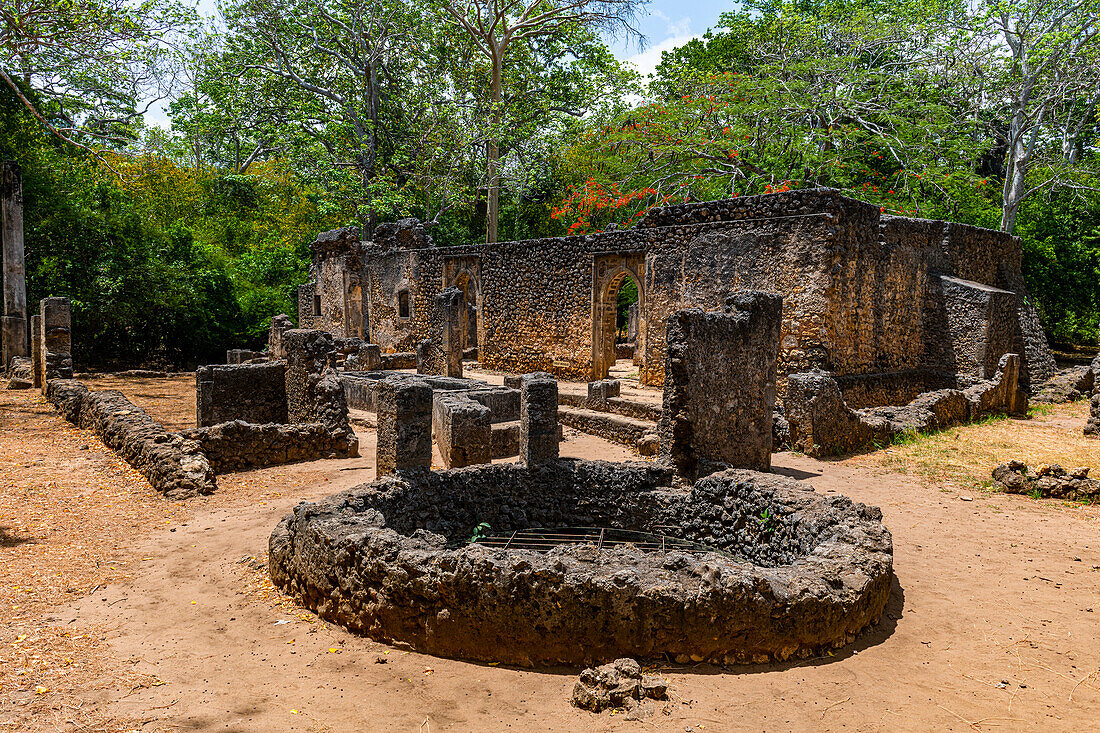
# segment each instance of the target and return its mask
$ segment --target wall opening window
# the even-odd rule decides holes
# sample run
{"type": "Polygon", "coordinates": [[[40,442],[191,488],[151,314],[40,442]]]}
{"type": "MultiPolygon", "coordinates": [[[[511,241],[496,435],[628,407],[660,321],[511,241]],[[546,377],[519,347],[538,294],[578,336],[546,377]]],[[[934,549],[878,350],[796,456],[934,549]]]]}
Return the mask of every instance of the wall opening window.
{"type": "Polygon", "coordinates": [[[407,290],[403,290],[398,293],[398,316],[402,319],[407,319],[411,317],[411,303],[409,293],[407,290]]]}
{"type": "Polygon", "coordinates": [[[321,314],[321,295],[316,293],[313,297],[313,315],[318,318],[321,314]]]}

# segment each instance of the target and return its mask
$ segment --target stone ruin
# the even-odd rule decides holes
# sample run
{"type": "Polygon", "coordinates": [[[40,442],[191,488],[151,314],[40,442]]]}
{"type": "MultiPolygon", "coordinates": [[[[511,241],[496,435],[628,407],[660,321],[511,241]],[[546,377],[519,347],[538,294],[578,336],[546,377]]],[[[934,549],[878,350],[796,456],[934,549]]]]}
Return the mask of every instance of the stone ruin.
{"type": "Polygon", "coordinates": [[[68,347],[67,310],[61,299],[45,299],[41,308],[42,358],[38,360],[48,401],[56,406],[64,418],[78,426],[94,430],[103,442],[142,474],[156,490],[175,500],[214,492],[218,473],[328,457],[345,457],[358,455],[358,440],[350,426],[344,392],[333,368],[335,354],[331,336],[322,332],[290,330],[283,333],[286,361],[252,364],[204,366],[196,371],[196,429],[172,434],[118,391],[95,392],[72,378],[68,347]]]}
{"type": "Polygon", "coordinates": [[[972,421],[983,415],[998,413],[1027,416],[1028,395],[1019,386],[1019,356],[1007,353],[1000,360],[997,371],[992,380],[975,380],[963,389],[944,389],[920,395],[907,405],[900,407],[889,406],[854,410],[847,406],[837,381],[830,375],[820,372],[790,375],[784,408],[791,448],[815,457],[851,453],[867,446],[888,444],[901,434],[933,431],[972,421]]]}
{"type": "Polygon", "coordinates": [[[1093,376],[1093,390],[1090,402],[1090,414],[1084,429],[1084,434],[1088,436],[1100,437],[1100,355],[1098,355],[1091,364],[1090,370],[1093,376]]]}
{"type": "Polygon", "coordinates": [[[28,338],[27,301],[24,253],[23,204],[21,169],[15,162],[0,162],[0,369],[7,370],[16,357],[29,357],[28,338]]]}
{"type": "Polygon", "coordinates": [[[993,468],[992,477],[994,485],[1005,493],[1024,494],[1042,498],[1053,498],[1077,501],[1090,501],[1100,500],[1100,480],[1089,478],[1090,467],[1076,467],[1068,470],[1057,464],[1038,466],[1034,472],[1025,464],[1019,461],[1011,461],[993,468]]]}
{"type": "MultiPolygon", "coordinates": [[[[616,708],[635,709],[646,699],[663,700],[667,697],[667,681],[655,675],[644,675],[637,660],[623,658],[596,668],[588,668],[582,671],[573,689],[571,701],[574,706],[597,713],[606,709],[616,708]]],[[[632,719],[628,713],[627,719],[632,719]]]]}
{"type": "Polygon", "coordinates": [[[457,288],[465,306],[456,326],[465,348],[475,347],[482,368],[514,374],[542,371],[573,379],[602,381],[617,358],[616,297],[627,279],[638,284],[638,300],[628,324],[642,385],[663,385],[666,380],[667,325],[673,313],[684,309],[723,310],[727,296],[736,289],[769,291],[782,296],[775,390],[784,399],[789,375],[821,370],[835,378],[848,405],[854,409],[907,404],[923,392],[958,388],[961,380],[990,380],[1004,353],[1020,355],[1020,385],[1029,390],[1054,374],[1053,359],[1022,281],[1020,241],[1002,233],[951,223],[894,217],[831,190],[818,189],[657,208],[633,229],[591,235],[435,248],[412,221],[362,238],[356,229],[322,233],[312,246],[311,281],[300,290],[298,323],[378,345],[382,354],[413,355],[426,339],[423,372],[443,376],[440,294],[457,288]]]}
{"type": "MultiPolygon", "coordinates": [[[[752,435],[704,439],[703,431],[717,429],[715,419],[699,401],[676,398],[665,404],[675,449],[664,462],[616,463],[558,458],[558,385],[549,373],[531,373],[520,378],[520,462],[431,472],[432,408],[462,400],[459,395],[436,395],[422,376],[387,377],[377,381],[378,480],[294,509],[272,532],[269,548],[271,578],[321,617],[383,641],[401,641],[429,654],[527,665],[588,663],[623,657],[738,663],[805,657],[844,645],[879,618],[892,588],[892,544],[879,511],[838,496],[825,497],[792,480],[730,465],[760,465],[760,446],[769,446],[772,427],[768,386],[773,383],[780,299],[761,292],[733,297],[728,311],[704,317],[694,310],[674,315],[679,326],[670,326],[671,357],[693,361],[670,369],[679,390],[706,392],[715,405],[735,405],[736,425],[752,435]],[[716,377],[709,370],[718,363],[728,372],[716,377]]],[[[485,435],[486,412],[474,409],[448,429],[485,435]]],[[[614,387],[599,385],[609,400],[614,387]]]]}
{"type": "Polygon", "coordinates": [[[668,318],[664,403],[660,425],[660,459],[673,465],[683,474],[692,478],[711,472],[711,464],[740,466],[766,472],[771,466],[773,410],[776,399],[776,367],[779,348],[782,298],[769,293],[744,292],[728,297],[725,311],[708,313],[698,309],[677,311],[668,318]]]}
{"type": "Polygon", "coordinates": [[[825,497],[791,479],[735,469],[714,473],[691,486],[678,489],[674,470],[659,464],[550,460],[537,466],[499,464],[446,472],[406,471],[316,502],[301,504],[281,521],[270,539],[270,573],[275,582],[325,619],[382,641],[400,641],[436,655],[518,664],[577,664],[629,656],[641,659],[675,658],[724,664],[804,657],[844,645],[879,618],[891,590],[891,541],[878,510],[840,497],[825,497]],[[669,549],[636,541],[602,547],[585,542],[564,542],[539,552],[537,544],[483,544],[469,540],[485,524],[500,538],[539,533],[537,528],[604,527],[647,533],[667,527],[669,549]]]}

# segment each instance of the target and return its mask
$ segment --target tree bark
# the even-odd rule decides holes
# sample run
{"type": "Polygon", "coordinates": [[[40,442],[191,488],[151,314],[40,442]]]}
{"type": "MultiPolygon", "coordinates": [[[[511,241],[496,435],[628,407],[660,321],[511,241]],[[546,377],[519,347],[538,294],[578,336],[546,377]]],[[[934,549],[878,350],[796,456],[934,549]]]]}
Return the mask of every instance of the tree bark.
{"type": "Polygon", "coordinates": [[[487,144],[487,163],[488,185],[486,243],[495,243],[498,238],[499,208],[499,143],[496,137],[500,122],[500,108],[502,101],[502,81],[503,49],[493,41],[491,93],[492,110],[490,119],[493,133],[487,144]]]}

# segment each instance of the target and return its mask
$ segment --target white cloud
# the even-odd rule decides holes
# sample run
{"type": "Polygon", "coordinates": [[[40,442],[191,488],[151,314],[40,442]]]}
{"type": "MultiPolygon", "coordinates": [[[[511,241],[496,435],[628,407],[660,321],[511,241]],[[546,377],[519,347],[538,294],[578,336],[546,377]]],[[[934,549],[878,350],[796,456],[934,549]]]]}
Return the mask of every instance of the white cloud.
{"type": "Polygon", "coordinates": [[[675,36],[667,38],[662,42],[626,59],[626,63],[633,65],[642,76],[646,77],[654,72],[656,67],[661,61],[663,52],[672,50],[700,36],[699,34],[688,34],[675,36]]]}
{"type": "Polygon", "coordinates": [[[681,18],[677,21],[674,21],[658,9],[653,9],[652,15],[658,19],[666,23],[666,35],[669,37],[682,37],[690,34],[691,18],[686,16],[681,18]]]}

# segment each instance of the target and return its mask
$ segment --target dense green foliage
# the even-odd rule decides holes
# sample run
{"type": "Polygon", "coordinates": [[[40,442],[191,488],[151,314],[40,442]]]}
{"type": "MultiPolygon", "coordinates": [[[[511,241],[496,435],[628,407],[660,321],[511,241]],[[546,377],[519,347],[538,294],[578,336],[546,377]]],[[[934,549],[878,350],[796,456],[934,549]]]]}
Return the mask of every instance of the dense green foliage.
{"type": "MultiPolygon", "coordinates": [[[[462,27],[465,10],[446,0],[222,0],[220,23],[206,25],[178,0],[24,1],[34,12],[4,17],[0,40],[0,157],[19,161],[24,171],[29,299],[65,294],[73,298],[78,363],[89,365],[182,365],[223,358],[225,348],[261,345],[271,315],[296,312],[295,289],[308,275],[308,244],[320,230],[414,216],[426,221],[437,245],[520,239],[632,226],[652,206],[817,186],[832,186],[894,214],[954,220],[1016,233],[1023,241],[1025,277],[1048,333],[1056,341],[1095,344],[1100,316],[1100,44],[1092,34],[1100,0],[749,0],[706,35],[670,52],[646,85],[612,56],[597,31],[627,19],[639,2],[615,0],[613,23],[571,13],[567,0],[531,0],[506,6],[470,0],[501,13],[507,27],[521,28],[526,10],[553,9],[557,19],[493,52],[484,42],[505,32],[500,25],[462,27]],[[143,127],[140,108],[161,93],[170,99],[171,130],[143,127]]],[[[633,291],[620,290],[621,326],[633,291]]]]}
{"type": "Polygon", "coordinates": [[[265,175],[241,176],[183,168],[156,156],[114,161],[124,177],[120,180],[83,152],[44,134],[21,106],[0,88],[0,158],[15,160],[23,169],[26,252],[29,302],[52,294],[72,297],[77,362],[85,366],[193,364],[198,361],[221,361],[228,346],[261,345],[270,316],[281,311],[295,315],[294,290],[306,277],[306,246],[316,231],[339,224],[339,219],[322,215],[315,193],[276,169],[265,175]]]}

